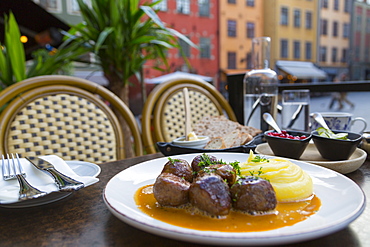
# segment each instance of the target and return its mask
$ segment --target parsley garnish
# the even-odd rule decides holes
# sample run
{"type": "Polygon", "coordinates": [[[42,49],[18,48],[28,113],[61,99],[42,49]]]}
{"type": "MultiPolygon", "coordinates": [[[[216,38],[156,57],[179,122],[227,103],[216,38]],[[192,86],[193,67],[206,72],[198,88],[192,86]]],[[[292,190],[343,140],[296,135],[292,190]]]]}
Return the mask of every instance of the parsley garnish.
{"type": "Polygon", "coordinates": [[[241,162],[236,161],[235,162],[231,162],[230,164],[234,169],[236,171],[236,175],[240,176],[241,174],[241,172],[239,164],[241,162]]]}
{"type": "Polygon", "coordinates": [[[176,162],[180,162],[180,160],[178,159],[173,159],[169,157],[168,156],[168,160],[173,164],[176,162]]]}
{"type": "Polygon", "coordinates": [[[251,161],[256,163],[265,162],[269,162],[269,160],[268,159],[257,155],[257,156],[254,157],[251,161]]]}

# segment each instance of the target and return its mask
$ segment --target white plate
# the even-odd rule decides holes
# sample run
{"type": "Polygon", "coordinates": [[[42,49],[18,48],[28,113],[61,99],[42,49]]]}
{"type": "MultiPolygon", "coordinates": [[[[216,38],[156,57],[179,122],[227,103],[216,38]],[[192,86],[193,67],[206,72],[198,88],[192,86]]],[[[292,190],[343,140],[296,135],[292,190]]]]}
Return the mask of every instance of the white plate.
{"type": "MultiPolygon", "coordinates": [[[[67,197],[71,195],[74,192],[55,192],[42,197],[38,198],[21,202],[12,203],[8,204],[0,204],[0,207],[9,208],[22,208],[38,206],[58,201],[67,197]]],[[[87,162],[79,161],[66,161],[67,165],[79,176],[85,176],[96,177],[100,174],[101,168],[95,164],[87,162]]]]}
{"type": "MultiPolygon", "coordinates": [[[[309,143],[299,160],[318,165],[325,167],[343,174],[346,174],[354,171],[361,167],[366,160],[367,154],[364,150],[357,148],[348,160],[332,161],[327,160],[322,157],[316,147],[314,143],[309,143]]],[[[274,155],[268,143],[264,143],[257,146],[255,151],[260,154],[267,155],[274,155]]]]}
{"type": "MultiPolygon", "coordinates": [[[[115,175],[107,184],[103,194],[104,200],[109,210],[117,217],[121,220],[139,229],[165,237],[179,240],[203,244],[224,245],[270,245],[283,244],[303,241],[320,237],[337,231],[345,227],[359,216],[364,209],[365,198],[363,192],[353,181],[338,173],[322,167],[299,161],[291,160],[312,176],[314,186],[314,192],[320,198],[322,205],[318,212],[306,220],[293,225],[273,230],[260,232],[231,233],[227,232],[207,231],[195,230],[176,226],[157,220],[142,212],[137,206],[134,200],[134,195],[137,190],[144,185],[153,184],[156,178],[169,158],[165,157],[144,162],[129,168],[115,175]]],[[[242,153],[211,153],[218,158],[227,162],[238,161],[245,162],[249,155],[242,153]]],[[[185,155],[170,156],[173,158],[181,158],[190,162],[197,154],[187,154],[185,155]]]]}

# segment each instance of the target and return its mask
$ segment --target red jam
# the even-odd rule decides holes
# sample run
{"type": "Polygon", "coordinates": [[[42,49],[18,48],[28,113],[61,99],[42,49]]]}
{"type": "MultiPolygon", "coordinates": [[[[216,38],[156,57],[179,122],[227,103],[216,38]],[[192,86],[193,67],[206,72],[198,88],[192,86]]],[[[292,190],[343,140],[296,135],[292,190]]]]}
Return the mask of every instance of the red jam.
{"type": "Polygon", "coordinates": [[[302,140],[307,138],[308,137],[304,135],[300,136],[295,136],[288,134],[288,132],[284,130],[282,130],[282,133],[275,132],[271,132],[267,133],[269,136],[273,136],[283,138],[299,140],[302,140]]]}

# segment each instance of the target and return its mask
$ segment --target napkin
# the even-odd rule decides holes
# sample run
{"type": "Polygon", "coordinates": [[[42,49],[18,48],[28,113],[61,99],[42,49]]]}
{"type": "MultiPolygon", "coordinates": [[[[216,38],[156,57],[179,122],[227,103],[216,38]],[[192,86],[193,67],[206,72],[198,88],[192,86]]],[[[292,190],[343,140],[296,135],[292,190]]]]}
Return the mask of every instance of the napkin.
{"type": "MultiPolygon", "coordinates": [[[[58,191],[58,188],[54,181],[54,179],[49,175],[33,166],[29,161],[24,158],[20,158],[20,161],[24,170],[26,174],[26,180],[34,187],[40,190],[45,192],[50,193],[58,191]]],[[[100,180],[96,177],[84,176],[80,176],[75,173],[68,165],[63,159],[55,155],[49,155],[45,156],[41,156],[39,157],[48,161],[54,165],[55,169],[64,174],[80,182],[84,183],[85,187],[96,183],[100,180]]],[[[18,202],[19,188],[19,184],[17,179],[7,180],[6,182],[2,177],[0,180],[0,203],[3,204],[18,202]]],[[[2,169],[2,162],[0,162],[1,171],[2,169]]],[[[69,193],[67,192],[59,192],[62,193],[69,193]]],[[[2,175],[2,171],[0,174],[2,175]]]]}

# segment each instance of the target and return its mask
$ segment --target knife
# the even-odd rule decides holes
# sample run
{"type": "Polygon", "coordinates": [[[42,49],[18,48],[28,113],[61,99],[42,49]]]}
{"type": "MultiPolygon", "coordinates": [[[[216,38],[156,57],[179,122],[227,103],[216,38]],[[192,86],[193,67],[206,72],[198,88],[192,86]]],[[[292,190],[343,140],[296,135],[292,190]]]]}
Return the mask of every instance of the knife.
{"type": "Polygon", "coordinates": [[[37,157],[33,157],[29,156],[25,158],[32,163],[36,168],[52,176],[59,189],[59,191],[67,191],[67,192],[75,190],[76,191],[84,187],[84,184],[65,175],[55,169],[54,165],[43,159],[37,157]]]}

